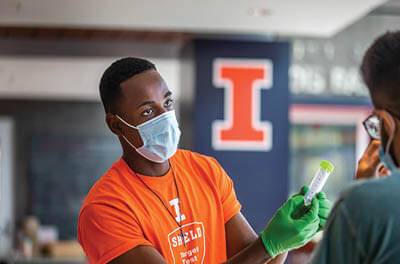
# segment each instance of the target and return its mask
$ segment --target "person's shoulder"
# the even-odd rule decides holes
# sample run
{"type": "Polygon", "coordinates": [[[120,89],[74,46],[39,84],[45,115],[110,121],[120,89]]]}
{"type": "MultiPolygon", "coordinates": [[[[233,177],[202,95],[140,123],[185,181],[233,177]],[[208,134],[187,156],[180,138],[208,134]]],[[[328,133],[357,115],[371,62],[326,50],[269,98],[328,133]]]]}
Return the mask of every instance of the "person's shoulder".
{"type": "Polygon", "coordinates": [[[337,202],[343,203],[350,212],[359,212],[365,214],[370,214],[372,207],[375,212],[380,214],[388,212],[386,208],[394,205],[393,201],[400,197],[400,192],[397,191],[400,187],[400,178],[396,176],[391,176],[387,178],[375,179],[368,179],[355,182],[341,193],[337,202]]]}
{"type": "MultiPolygon", "coordinates": [[[[395,183],[393,182],[391,176],[387,178],[371,179],[359,180],[355,182],[347,188],[342,192],[341,197],[349,199],[354,198],[365,198],[385,196],[387,194],[386,189],[391,189],[395,183]]],[[[392,194],[388,194],[391,196],[392,194]]]]}
{"type": "Polygon", "coordinates": [[[218,162],[213,157],[202,154],[188,150],[182,149],[178,149],[176,153],[173,157],[173,159],[178,160],[185,160],[193,163],[212,164],[217,164],[218,162]]]}
{"type": "Polygon", "coordinates": [[[113,200],[113,198],[122,196],[124,186],[121,181],[122,174],[121,159],[113,164],[97,182],[92,186],[87,195],[83,203],[81,211],[87,206],[91,204],[106,204],[113,200]]]}
{"type": "Polygon", "coordinates": [[[180,148],[174,156],[172,161],[176,164],[187,169],[189,168],[196,174],[214,182],[217,177],[224,174],[224,170],[220,164],[218,163],[216,159],[212,157],[187,150],[181,150],[180,148]]]}
{"type": "Polygon", "coordinates": [[[175,152],[177,153],[173,156],[182,157],[197,158],[210,159],[214,159],[210,156],[209,156],[195,152],[190,150],[184,149],[179,149],[175,152]]]}

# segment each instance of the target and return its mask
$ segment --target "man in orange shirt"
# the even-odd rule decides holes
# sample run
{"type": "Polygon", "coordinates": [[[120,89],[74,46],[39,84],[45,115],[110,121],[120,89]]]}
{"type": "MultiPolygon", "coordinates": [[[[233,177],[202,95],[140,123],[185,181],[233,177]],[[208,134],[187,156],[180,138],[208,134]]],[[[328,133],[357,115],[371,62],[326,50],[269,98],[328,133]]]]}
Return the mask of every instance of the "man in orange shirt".
{"type": "Polygon", "coordinates": [[[312,206],[296,219],[290,216],[295,208],[303,203],[304,191],[292,197],[279,209],[260,236],[256,234],[240,212],[241,206],[236,197],[232,181],[215,159],[185,150],[177,150],[180,135],[170,91],[153,64],[146,60],[135,58],[124,58],[113,63],[103,74],[100,85],[100,93],[106,114],[106,122],[111,131],[119,138],[124,154],[91,189],[81,209],[78,227],[78,239],[92,264],[115,263],[180,263],[184,264],[197,263],[211,264],[218,263],[283,263],[288,250],[302,246],[314,236],[323,226],[330,210],[330,204],[321,193],[313,202],[312,206]]]}

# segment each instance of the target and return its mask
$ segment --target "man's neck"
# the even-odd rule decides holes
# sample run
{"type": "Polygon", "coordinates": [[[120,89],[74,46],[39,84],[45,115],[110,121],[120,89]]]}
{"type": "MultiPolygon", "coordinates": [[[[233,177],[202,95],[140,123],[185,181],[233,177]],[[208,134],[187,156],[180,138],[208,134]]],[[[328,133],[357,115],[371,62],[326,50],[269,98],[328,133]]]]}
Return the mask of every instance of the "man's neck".
{"type": "Polygon", "coordinates": [[[143,157],[135,151],[130,151],[128,152],[124,152],[122,157],[131,169],[133,171],[142,175],[150,176],[155,177],[159,177],[165,175],[168,171],[170,166],[168,161],[166,161],[162,163],[156,163],[149,160],[143,157]]]}

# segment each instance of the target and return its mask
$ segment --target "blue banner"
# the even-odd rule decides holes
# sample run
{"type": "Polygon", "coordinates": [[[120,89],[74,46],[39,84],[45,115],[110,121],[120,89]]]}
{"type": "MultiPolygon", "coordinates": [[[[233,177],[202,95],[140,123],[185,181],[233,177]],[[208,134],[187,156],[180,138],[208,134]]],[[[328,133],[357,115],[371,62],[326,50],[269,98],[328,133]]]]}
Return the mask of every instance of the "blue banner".
{"type": "Polygon", "coordinates": [[[288,191],[288,169],[289,165],[288,140],[289,125],[288,116],[289,99],[288,82],[289,54],[289,43],[283,43],[208,40],[197,40],[195,44],[196,84],[194,134],[194,148],[197,152],[215,157],[233,180],[238,197],[243,206],[242,212],[256,231],[261,231],[276,210],[287,199],[288,191]]]}

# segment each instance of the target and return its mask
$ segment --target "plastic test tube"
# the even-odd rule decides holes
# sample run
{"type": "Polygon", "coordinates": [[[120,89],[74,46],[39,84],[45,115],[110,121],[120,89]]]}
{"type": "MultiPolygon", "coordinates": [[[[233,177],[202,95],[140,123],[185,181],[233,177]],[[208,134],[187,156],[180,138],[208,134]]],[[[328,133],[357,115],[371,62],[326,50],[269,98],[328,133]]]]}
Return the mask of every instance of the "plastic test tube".
{"type": "Polygon", "coordinates": [[[322,162],[321,160],[320,166],[318,170],[312,180],[309,186],[309,188],[307,192],[304,197],[304,203],[306,206],[310,205],[312,200],[315,196],[317,193],[321,191],[329,176],[332,172],[333,172],[334,168],[333,164],[327,161],[323,160],[322,162]]]}

